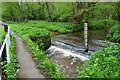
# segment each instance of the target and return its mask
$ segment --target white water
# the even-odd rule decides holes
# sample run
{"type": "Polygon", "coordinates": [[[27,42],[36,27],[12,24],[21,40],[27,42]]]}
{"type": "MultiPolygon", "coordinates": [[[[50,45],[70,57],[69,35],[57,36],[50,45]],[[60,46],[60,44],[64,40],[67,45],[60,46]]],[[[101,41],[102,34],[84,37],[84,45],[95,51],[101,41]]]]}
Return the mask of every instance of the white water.
{"type": "Polygon", "coordinates": [[[62,53],[63,56],[67,57],[71,56],[72,57],[77,58],[81,61],[84,62],[85,60],[89,60],[87,55],[81,54],[83,53],[79,54],[78,54],[69,50],[66,50],[55,46],[51,46],[48,50],[50,51],[54,51],[48,56],[50,56],[54,55],[56,51],[62,53]]]}

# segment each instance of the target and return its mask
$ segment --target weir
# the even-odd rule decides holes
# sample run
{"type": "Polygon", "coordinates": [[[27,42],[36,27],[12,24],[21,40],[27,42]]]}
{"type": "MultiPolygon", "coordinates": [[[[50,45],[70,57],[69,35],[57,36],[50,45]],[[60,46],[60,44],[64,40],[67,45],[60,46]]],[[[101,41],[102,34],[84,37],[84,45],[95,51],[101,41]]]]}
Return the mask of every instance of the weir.
{"type": "Polygon", "coordinates": [[[86,60],[90,60],[87,58],[88,56],[81,53],[78,54],[69,50],[66,50],[55,46],[51,46],[48,50],[50,51],[54,51],[48,56],[51,56],[55,54],[57,53],[55,52],[60,53],[62,53],[63,56],[68,57],[70,56],[74,58],[78,58],[76,59],[79,60],[83,62],[86,60]]]}
{"type": "MultiPolygon", "coordinates": [[[[60,67],[61,72],[65,75],[66,75],[70,77],[76,77],[76,70],[78,69],[77,66],[82,66],[85,60],[88,60],[88,57],[92,54],[97,50],[101,48],[104,48],[110,45],[109,44],[107,41],[104,41],[108,39],[106,37],[108,32],[105,30],[89,30],[88,32],[88,36],[91,36],[87,38],[90,40],[88,42],[89,46],[88,44],[89,49],[88,52],[84,52],[85,47],[84,40],[84,31],[77,32],[73,33],[66,34],[50,35],[52,36],[51,39],[51,44],[52,44],[50,48],[44,52],[48,53],[48,57],[54,62],[58,64],[60,67]]],[[[80,67],[79,69],[81,70],[80,67]]]]}

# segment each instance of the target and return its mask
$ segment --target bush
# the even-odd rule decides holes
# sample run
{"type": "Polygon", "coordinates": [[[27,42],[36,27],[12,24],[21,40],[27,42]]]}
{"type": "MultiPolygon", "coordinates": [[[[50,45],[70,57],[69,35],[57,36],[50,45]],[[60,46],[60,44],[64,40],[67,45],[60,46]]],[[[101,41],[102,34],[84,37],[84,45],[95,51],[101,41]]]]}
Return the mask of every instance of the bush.
{"type": "Polygon", "coordinates": [[[36,45],[39,45],[39,49],[40,49],[44,50],[49,48],[51,44],[51,40],[50,35],[48,32],[48,31],[41,29],[35,29],[35,28],[31,30],[29,34],[30,39],[34,41],[34,42],[38,44],[36,45]],[[34,34],[33,32],[34,30],[34,34]]]}
{"type": "Polygon", "coordinates": [[[39,48],[43,50],[49,48],[51,43],[50,36],[50,34],[47,30],[43,29],[34,28],[30,27],[17,24],[10,24],[12,30],[14,30],[19,36],[28,35],[32,41],[34,41],[38,46],[39,44],[39,48]]]}
{"type": "Polygon", "coordinates": [[[119,23],[115,25],[111,28],[111,29],[108,35],[107,36],[110,40],[116,42],[120,43],[120,23],[119,23]]]}
{"type": "Polygon", "coordinates": [[[89,27],[92,28],[102,28],[111,27],[118,22],[115,20],[107,19],[105,20],[93,20],[89,21],[89,27]]]}
{"type": "Polygon", "coordinates": [[[118,21],[110,19],[107,19],[105,20],[106,24],[107,27],[111,27],[118,22],[118,21]]]}
{"type": "Polygon", "coordinates": [[[86,61],[85,65],[84,63],[83,71],[81,72],[79,72],[79,74],[78,78],[120,78],[120,61],[119,63],[120,59],[120,45],[111,45],[110,47],[103,49],[102,49],[98,51],[97,51],[90,56],[88,61],[86,61]]]}
{"type": "Polygon", "coordinates": [[[92,28],[105,28],[106,27],[105,22],[105,20],[93,20],[89,21],[89,27],[92,28]]]}

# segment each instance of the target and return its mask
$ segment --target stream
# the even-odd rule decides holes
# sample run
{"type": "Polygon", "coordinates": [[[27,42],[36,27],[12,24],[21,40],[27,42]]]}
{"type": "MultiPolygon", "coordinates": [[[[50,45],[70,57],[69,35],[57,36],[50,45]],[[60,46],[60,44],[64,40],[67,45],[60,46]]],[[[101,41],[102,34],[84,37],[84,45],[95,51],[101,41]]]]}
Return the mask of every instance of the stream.
{"type": "Polygon", "coordinates": [[[81,70],[83,69],[76,66],[81,66],[85,63],[83,62],[88,59],[88,57],[96,51],[100,49],[101,48],[107,48],[105,47],[109,46],[109,42],[107,41],[107,37],[106,37],[109,31],[109,29],[95,29],[93,30],[88,30],[88,43],[89,51],[87,52],[83,52],[84,46],[84,31],[82,30],[79,32],[64,34],[55,34],[57,35],[53,34],[51,36],[51,43],[52,43],[51,47],[47,50],[44,52],[48,53],[49,58],[55,63],[56,63],[60,66],[60,70],[62,73],[64,75],[69,78],[76,78],[78,73],[77,72],[76,70],[81,70]]]}
{"type": "Polygon", "coordinates": [[[108,43],[107,37],[106,37],[109,31],[109,29],[105,28],[107,29],[98,29],[88,30],[88,45],[89,49],[88,52],[83,52],[84,46],[84,30],[82,30],[79,32],[64,34],[51,34],[51,44],[52,44],[50,48],[45,51],[48,55],[49,59],[53,61],[54,63],[58,64],[58,65],[60,68],[60,72],[64,75],[69,78],[76,78],[78,73],[76,70],[78,70],[82,71],[82,70],[81,66],[85,63],[83,62],[88,59],[88,57],[96,51],[100,49],[101,48],[107,48],[105,47],[109,46],[109,41],[108,43]],[[78,67],[79,66],[81,67],[78,67]]]}

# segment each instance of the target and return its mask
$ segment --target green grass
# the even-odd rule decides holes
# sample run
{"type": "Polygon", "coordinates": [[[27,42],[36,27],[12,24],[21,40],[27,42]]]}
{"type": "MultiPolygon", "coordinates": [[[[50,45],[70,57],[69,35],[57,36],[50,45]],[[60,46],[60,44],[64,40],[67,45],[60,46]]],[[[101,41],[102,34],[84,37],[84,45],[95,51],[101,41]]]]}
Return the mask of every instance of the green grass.
{"type": "Polygon", "coordinates": [[[71,30],[73,24],[61,22],[54,22],[40,21],[30,21],[26,22],[19,23],[22,25],[27,25],[35,27],[42,28],[52,31],[63,33],[67,33],[72,31],[71,30]]]}
{"type": "Polygon", "coordinates": [[[10,64],[7,64],[7,61],[1,62],[2,66],[2,69],[4,70],[2,70],[5,74],[7,76],[3,76],[3,78],[17,78],[17,73],[19,70],[19,65],[16,59],[15,50],[15,40],[13,36],[11,34],[10,43],[10,64]]]}
{"type": "Polygon", "coordinates": [[[59,68],[57,65],[58,64],[54,64],[51,60],[49,60],[46,53],[42,52],[43,47],[46,47],[45,44],[47,44],[47,49],[49,46],[50,48],[49,42],[50,44],[50,38],[49,40],[50,36],[50,32],[48,32],[48,31],[44,29],[40,29],[26,26],[24,26],[17,24],[11,24],[8,26],[10,26],[12,30],[16,32],[24,41],[27,45],[29,49],[33,54],[33,58],[37,61],[38,65],[37,66],[42,69],[43,69],[43,70],[47,75],[47,77],[52,78],[63,78],[64,76],[60,73],[59,68]],[[47,39],[48,41],[48,42],[46,41],[47,39]]]}
{"type": "Polygon", "coordinates": [[[66,22],[49,22],[40,20],[36,21],[38,20],[33,21],[35,20],[30,20],[32,21],[24,22],[18,22],[6,21],[9,22],[14,23],[22,25],[35,27],[40,28],[41,28],[51,31],[62,33],[67,33],[77,31],[83,28],[84,27],[78,26],[77,26],[74,24],[66,22]]]}
{"type": "Polygon", "coordinates": [[[39,49],[43,49],[42,50],[49,48],[51,43],[50,40],[51,42],[50,37],[50,32],[44,29],[39,29],[31,27],[21,25],[17,24],[10,24],[12,30],[13,30],[20,36],[26,35],[33,41],[38,45],[39,45],[39,49]]]}
{"type": "Polygon", "coordinates": [[[88,61],[86,61],[86,63],[84,65],[83,70],[82,72],[78,71],[79,72],[78,77],[79,78],[120,78],[120,61],[119,63],[120,59],[120,45],[118,44],[116,45],[111,45],[110,47],[103,49],[102,49],[98,51],[97,51],[90,56],[88,61]]]}
{"type": "Polygon", "coordinates": [[[0,44],[1,42],[1,45],[4,40],[6,33],[5,31],[4,33],[4,27],[3,29],[0,25],[0,44]]]}

